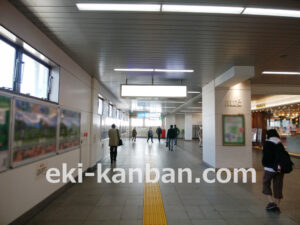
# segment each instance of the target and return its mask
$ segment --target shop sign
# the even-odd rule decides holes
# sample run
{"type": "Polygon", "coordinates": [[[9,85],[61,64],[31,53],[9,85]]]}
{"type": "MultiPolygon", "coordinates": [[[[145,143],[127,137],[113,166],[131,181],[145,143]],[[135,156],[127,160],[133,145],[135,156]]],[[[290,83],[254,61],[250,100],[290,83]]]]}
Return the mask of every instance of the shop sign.
{"type": "Polygon", "coordinates": [[[242,103],[241,99],[237,99],[233,100],[225,100],[225,107],[242,107],[242,103]]]}
{"type": "Polygon", "coordinates": [[[266,104],[258,104],[257,103],[256,108],[262,108],[266,107],[266,104]]]}

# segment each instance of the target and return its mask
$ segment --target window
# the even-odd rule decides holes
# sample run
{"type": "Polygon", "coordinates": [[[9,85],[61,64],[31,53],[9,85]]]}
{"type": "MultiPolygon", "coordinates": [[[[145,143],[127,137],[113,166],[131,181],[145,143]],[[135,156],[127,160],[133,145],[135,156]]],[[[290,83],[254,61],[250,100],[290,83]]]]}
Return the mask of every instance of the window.
{"type": "Polygon", "coordinates": [[[111,105],[109,105],[109,108],[108,113],[109,113],[108,117],[112,117],[113,115],[113,106],[111,105]]]}
{"type": "Polygon", "coordinates": [[[103,100],[100,98],[98,98],[98,114],[103,115],[103,100]]]}
{"type": "Polygon", "coordinates": [[[28,94],[32,96],[40,98],[47,99],[48,86],[49,74],[49,69],[45,66],[25,54],[23,54],[23,72],[21,80],[21,85],[20,92],[24,94],[28,94]]]}
{"type": "Polygon", "coordinates": [[[134,127],[142,127],[143,125],[143,118],[131,118],[131,126],[134,127]]]}
{"type": "Polygon", "coordinates": [[[59,82],[59,67],[39,52],[13,34],[2,26],[0,24],[0,88],[8,89],[14,92],[23,94],[38,98],[55,102],[58,102],[59,82]]]}
{"type": "Polygon", "coordinates": [[[15,58],[16,52],[15,48],[5,42],[1,40],[0,41],[0,87],[6,88],[13,89],[14,65],[15,63],[15,58]]]}
{"type": "Polygon", "coordinates": [[[162,126],[162,120],[159,118],[145,118],[145,126],[148,127],[155,127],[162,126]]]}

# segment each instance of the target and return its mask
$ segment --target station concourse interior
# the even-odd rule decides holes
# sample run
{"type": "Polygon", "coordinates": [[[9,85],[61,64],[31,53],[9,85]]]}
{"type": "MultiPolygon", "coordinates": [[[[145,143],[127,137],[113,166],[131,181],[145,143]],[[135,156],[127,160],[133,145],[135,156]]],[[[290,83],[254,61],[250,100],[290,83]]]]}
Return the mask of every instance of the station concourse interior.
{"type": "MultiPolygon", "coordinates": [[[[300,2],[292,0],[258,0],[166,1],[109,1],[97,0],[88,2],[77,0],[0,0],[0,225],[188,225],[274,225],[300,225],[300,11],[300,2]],[[293,172],[284,175],[283,198],[280,205],[281,213],[267,212],[265,208],[268,201],[262,190],[264,169],[262,165],[263,145],[267,141],[266,132],[270,129],[276,129],[280,136],[280,141],[288,152],[294,164],[293,172]],[[98,182],[99,167],[110,170],[108,177],[112,179],[115,173],[111,170],[137,168],[143,171],[148,164],[159,170],[189,168],[193,175],[193,182],[148,182],[118,183],[98,182]],[[235,168],[253,168],[256,172],[256,182],[252,183],[249,173],[246,182],[206,182],[202,178],[208,168],[216,172],[225,167],[233,178],[235,168]],[[50,183],[46,175],[52,167],[62,171],[64,166],[83,170],[83,183],[64,181],[50,183]],[[112,123],[116,125],[123,144],[118,147],[118,154],[115,162],[110,158],[109,135],[112,123]],[[169,128],[176,125],[176,145],[167,137],[169,128]],[[137,134],[136,140],[132,140],[133,128],[137,134]],[[158,127],[162,129],[158,140],[158,127]],[[153,133],[153,141],[147,137],[153,133]],[[200,177],[199,183],[194,177],[200,177]]],[[[75,181],[79,181],[79,170],[74,170],[75,181]]]]}

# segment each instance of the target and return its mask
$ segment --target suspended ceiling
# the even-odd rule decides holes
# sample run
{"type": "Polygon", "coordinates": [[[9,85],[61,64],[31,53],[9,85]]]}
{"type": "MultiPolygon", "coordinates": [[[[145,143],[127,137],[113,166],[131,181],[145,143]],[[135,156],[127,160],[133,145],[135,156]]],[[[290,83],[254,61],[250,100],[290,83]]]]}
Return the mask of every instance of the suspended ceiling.
{"type": "MultiPolygon", "coordinates": [[[[129,83],[148,84],[152,82],[152,74],[156,84],[186,84],[189,90],[195,91],[201,91],[201,87],[234,65],[253,65],[256,69],[256,76],[252,79],[252,83],[281,84],[300,84],[300,76],[283,76],[261,75],[262,70],[277,70],[300,71],[300,18],[290,18],[240,15],[195,14],[179,13],[153,13],[145,12],[141,13],[127,12],[87,12],[79,11],[75,4],[80,1],[72,0],[10,0],[13,4],[49,37],[53,40],[89,73],[94,76],[118,97],[120,96],[119,89],[120,84],[124,84],[127,78],[129,83]],[[134,68],[142,68],[195,69],[194,73],[135,73],[114,72],[113,68],[134,68]]],[[[156,2],[172,3],[222,5],[296,9],[300,10],[300,1],[294,0],[246,0],[168,1],[156,1],[156,2]]],[[[164,107],[175,107],[170,103],[165,103],[161,102],[164,107]]],[[[196,101],[191,107],[197,107],[202,106],[196,101]]],[[[153,1],[137,1],[141,3],[153,3],[153,1]]],[[[188,99],[193,97],[197,94],[189,94],[188,99]]],[[[168,111],[174,111],[171,109],[164,108],[168,111]]],[[[175,103],[178,107],[181,103],[175,103]]],[[[110,0],[109,3],[116,2],[110,0]]]]}

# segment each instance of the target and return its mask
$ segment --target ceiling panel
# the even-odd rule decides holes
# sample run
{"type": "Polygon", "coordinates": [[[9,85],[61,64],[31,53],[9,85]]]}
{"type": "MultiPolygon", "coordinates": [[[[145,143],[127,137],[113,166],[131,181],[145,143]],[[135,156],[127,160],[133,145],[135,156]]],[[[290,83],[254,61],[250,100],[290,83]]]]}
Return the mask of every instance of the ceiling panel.
{"type": "MultiPolygon", "coordinates": [[[[120,84],[125,83],[127,78],[128,83],[151,83],[153,74],[155,84],[167,84],[182,83],[188,85],[188,89],[199,90],[204,85],[220,74],[234,65],[254,65],[256,69],[256,76],[251,80],[255,83],[278,83],[282,82],[300,84],[300,77],[295,77],[260,75],[263,70],[300,70],[300,19],[272,17],[237,15],[193,14],[179,13],[145,13],[111,12],[79,12],[75,5],[77,0],[10,0],[14,5],[86,70],[102,82],[111,90],[115,90],[114,94],[118,97],[120,96],[119,89],[120,84]],[[154,74],[114,72],[113,68],[122,67],[184,69],[195,69],[194,74],[172,74],[164,73],[154,74]]],[[[198,1],[184,1],[184,4],[191,3],[217,5],[227,5],[295,9],[300,9],[300,2],[293,0],[269,0],[198,0],[198,1]]],[[[183,1],[166,1],[139,1],[137,2],[179,3],[183,1]]]]}

